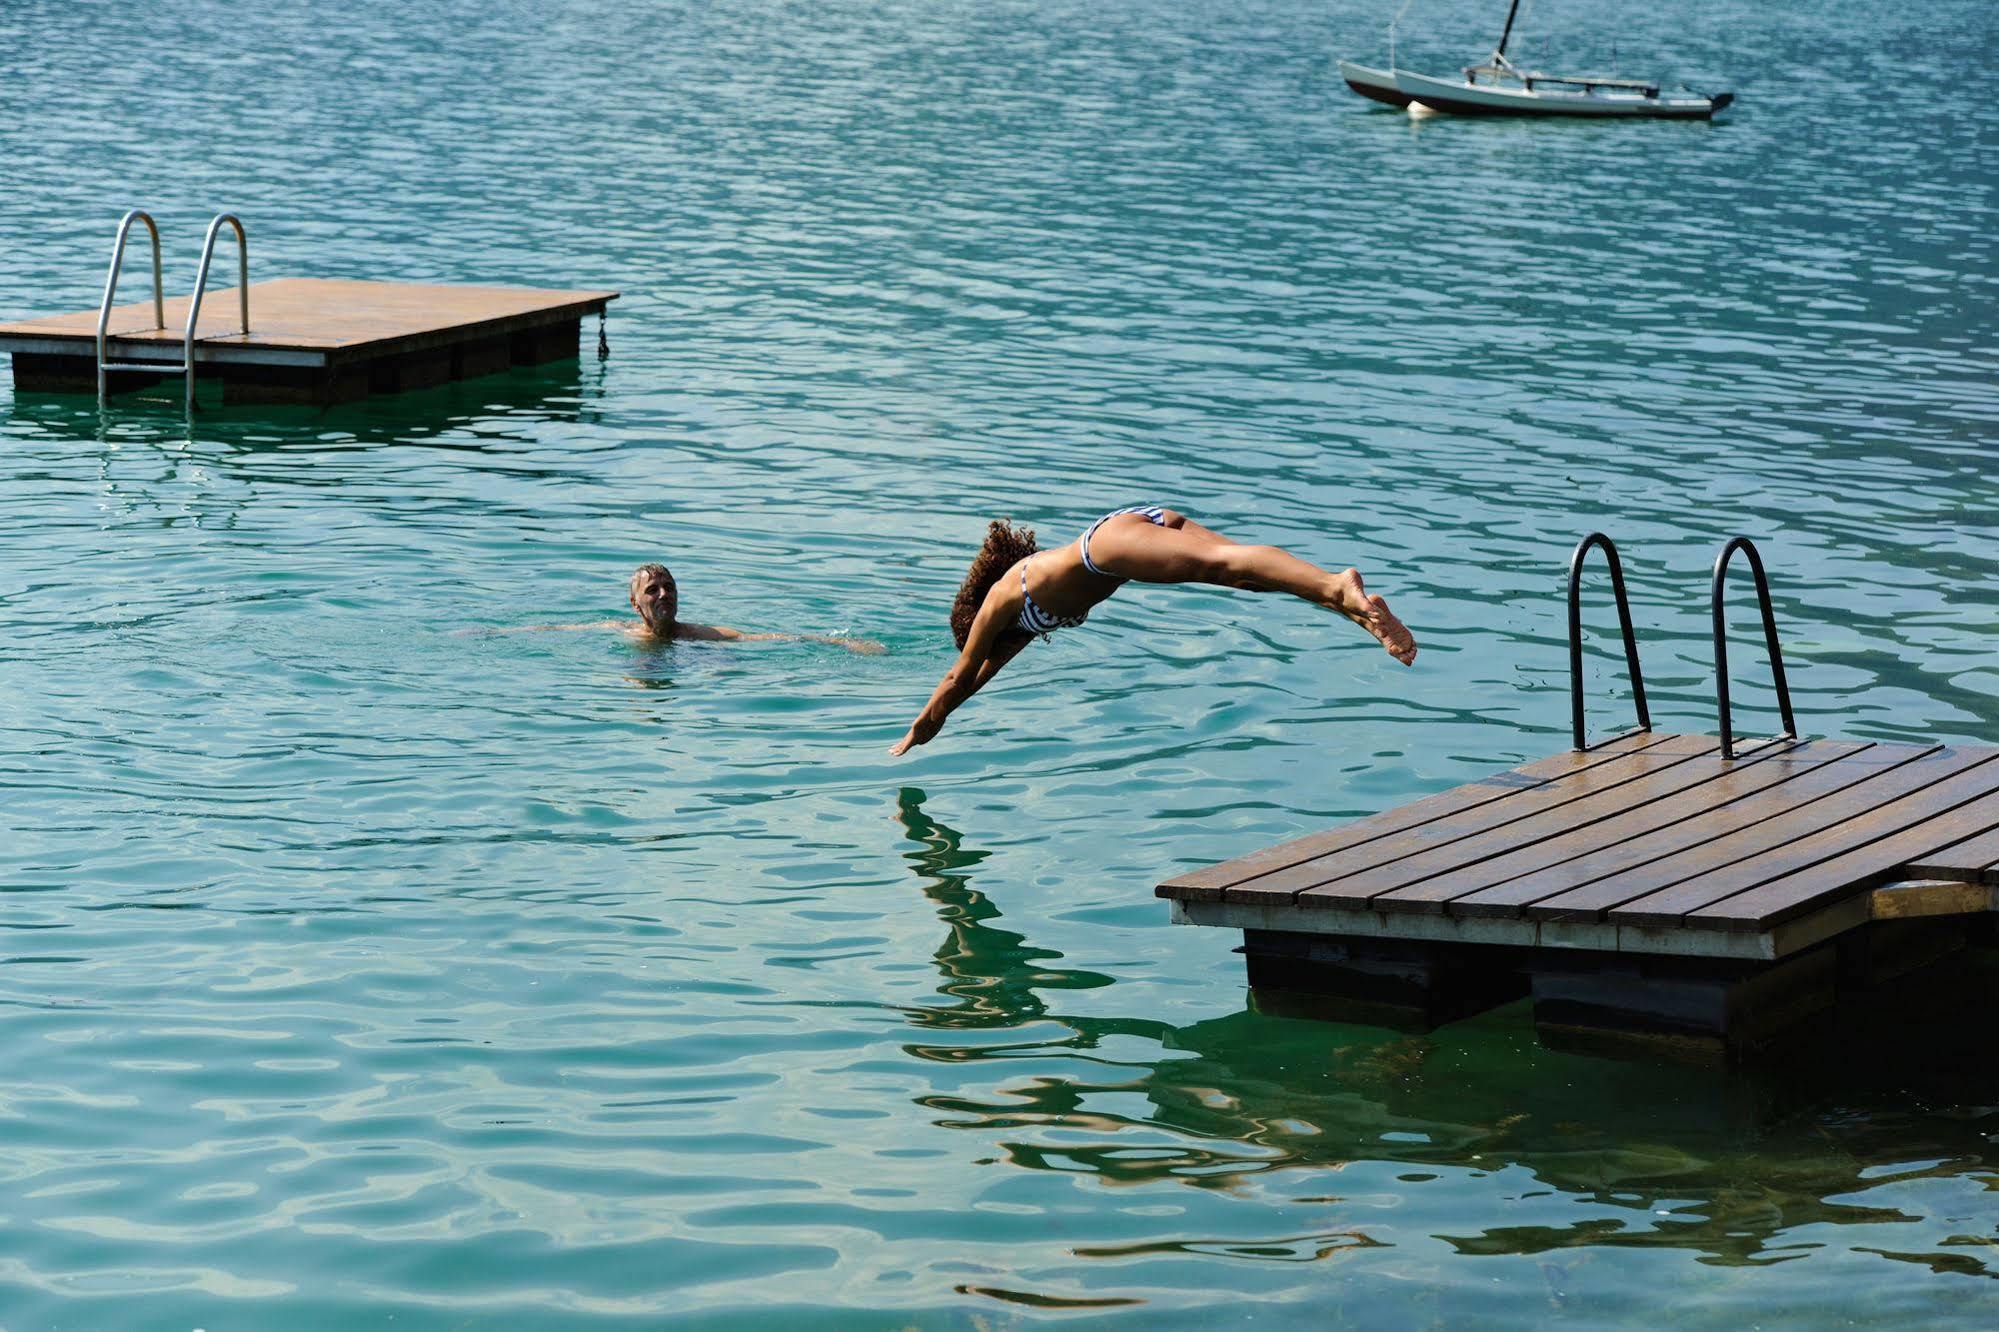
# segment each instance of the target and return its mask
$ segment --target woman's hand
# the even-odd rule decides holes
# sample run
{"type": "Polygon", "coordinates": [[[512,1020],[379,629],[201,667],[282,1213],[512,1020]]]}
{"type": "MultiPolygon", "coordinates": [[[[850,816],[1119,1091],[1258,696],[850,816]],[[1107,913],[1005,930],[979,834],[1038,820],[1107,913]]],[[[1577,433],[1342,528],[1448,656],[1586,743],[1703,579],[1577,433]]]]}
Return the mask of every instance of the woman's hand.
{"type": "Polygon", "coordinates": [[[1014,634],[1015,641],[1005,641],[1007,628],[1017,622],[1019,593],[1009,593],[1005,578],[993,586],[973,623],[957,661],[947,671],[902,740],[891,747],[890,755],[898,757],[934,738],[954,710],[986,684],[1029,640],[1026,634],[1014,634]]]}
{"type": "Polygon", "coordinates": [[[900,757],[913,748],[927,743],[941,730],[942,718],[933,720],[927,709],[912,724],[905,736],[890,749],[891,756],[900,757]]]}

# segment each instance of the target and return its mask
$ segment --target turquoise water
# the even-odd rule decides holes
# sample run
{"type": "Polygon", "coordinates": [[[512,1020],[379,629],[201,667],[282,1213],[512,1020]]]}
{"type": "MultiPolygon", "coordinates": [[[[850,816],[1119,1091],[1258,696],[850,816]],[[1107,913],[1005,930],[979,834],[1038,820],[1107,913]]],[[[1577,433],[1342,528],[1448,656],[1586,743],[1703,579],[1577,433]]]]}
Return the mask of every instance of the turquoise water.
{"type": "MultiPolygon", "coordinates": [[[[1999,743],[1992,436],[1999,419],[1999,110],[1981,94],[1999,20],[1983,0],[1631,6],[1569,0],[1527,25],[1531,56],[1737,88],[1739,111],[1712,127],[1413,122],[1347,95],[1332,59],[1379,54],[1388,4],[724,3],[695,5],[7,6],[0,312],[91,306],[119,208],[151,205],[180,290],[211,211],[243,213],[257,273],[615,287],[610,355],[337,410],[212,410],[186,428],[171,384],[151,402],[0,395],[0,928],[0,1322],[9,1327],[990,1327],[1049,1318],[1149,1326],[1530,1324],[1768,1326],[1989,1324],[1999,1259],[1999,1092],[1985,962],[1781,1073],[1728,1078],[1543,1051],[1519,1006],[1422,1037],[1259,1012],[1225,932],[1168,928],[1158,878],[1547,753],[1567,743],[1562,568],[1575,537],[1600,526],[1624,543],[1661,725],[1712,727],[1705,564],[1725,535],[1754,534],[1771,564],[1801,719],[1811,733],[1999,743]],[[1425,643],[1413,672],[1308,606],[1193,589],[1133,589],[1022,661],[911,760],[884,755],[949,659],[943,612],[986,518],[1010,514],[1059,541],[1111,506],[1156,497],[1224,529],[1367,570],[1425,643]],[[482,634],[618,613],[625,574],[649,558],[674,565],[690,618],[881,639],[881,658],[799,643],[642,649],[611,633],[482,634]]],[[[1446,69],[1489,45],[1499,5],[1436,2],[1406,21],[1403,60],[1446,69]]],[[[1745,727],[1771,717],[1744,605],[1737,693],[1745,727]]],[[[1622,721],[1617,671],[1593,670],[1593,723],[1622,721]]]]}

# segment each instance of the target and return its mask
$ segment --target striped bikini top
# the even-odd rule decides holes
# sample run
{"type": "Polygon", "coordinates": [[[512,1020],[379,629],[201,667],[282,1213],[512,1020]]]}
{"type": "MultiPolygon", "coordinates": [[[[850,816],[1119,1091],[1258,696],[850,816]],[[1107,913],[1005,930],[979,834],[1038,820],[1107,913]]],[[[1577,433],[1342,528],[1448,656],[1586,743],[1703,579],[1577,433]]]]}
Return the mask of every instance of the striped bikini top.
{"type": "Polygon", "coordinates": [[[1028,589],[1026,578],[1026,567],[1029,560],[1023,560],[1020,569],[1020,577],[1023,605],[1018,620],[1018,627],[1030,634],[1039,637],[1044,637],[1058,629],[1080,626],[1087,620],[1087,612],[1072,616],[1059,616],[1051,614],[1037,604],[1028,589]]]}
{"type": "MultiPolygon", "coordinates": [[[[1072,616],[1060,616],[1049,613],[1035,602],[1027,587],[1026,570],[1029,560],[1023,560],[1020,567],[1020,577],[1023,605],[1017,622],[1020,629],[1037,637],[1044,637],[1059,629],[1080,626],[1088,619],[1088,611],[1072,616]]],[[[1164,525],[1164,508],[1156,505],[1131,505],[1103,515],[1079,538],[1079,551],[1084,565],[1092,573],[1120,582],[1127,581],[1103,570],[1090,558],[1088,541],[1108,519],[1130,513],[1139,514],[1155,525],[1164,525]]]]}

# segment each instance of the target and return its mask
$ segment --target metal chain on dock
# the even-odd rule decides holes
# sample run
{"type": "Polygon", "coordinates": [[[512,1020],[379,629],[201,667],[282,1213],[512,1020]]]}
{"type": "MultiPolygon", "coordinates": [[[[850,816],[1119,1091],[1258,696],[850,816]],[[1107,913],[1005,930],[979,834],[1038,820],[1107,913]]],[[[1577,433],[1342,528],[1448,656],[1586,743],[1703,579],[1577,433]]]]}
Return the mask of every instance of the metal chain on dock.
{"type": "Polygon", "coordinates": [[[600,361],[608,359],[609,353],[609,347],[606,330],[607,318],[606,312],[600,309],[599,334],[597,348],[597,354],[600,361]]]}

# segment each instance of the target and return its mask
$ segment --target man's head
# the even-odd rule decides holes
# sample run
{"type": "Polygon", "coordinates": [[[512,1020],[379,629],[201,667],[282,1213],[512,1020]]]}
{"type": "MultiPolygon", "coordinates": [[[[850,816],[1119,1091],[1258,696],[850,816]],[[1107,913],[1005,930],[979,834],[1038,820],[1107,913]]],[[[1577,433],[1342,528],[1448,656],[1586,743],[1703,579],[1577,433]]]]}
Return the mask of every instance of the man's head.
{"type": "Polygon", "coordinates": [[[677,619],[678,601],[677,584],[666,566],[656,563],[648,563],[640,567],[631,577],[629,588],[630,603],[651,632],[660,635],[671,635],[677,619]]]}

